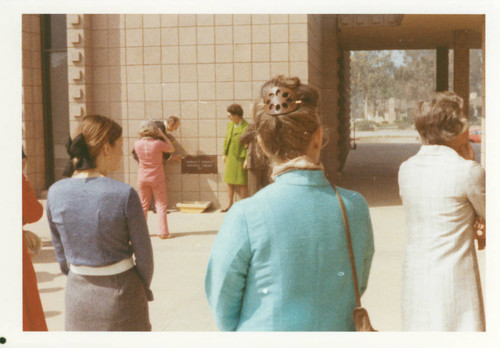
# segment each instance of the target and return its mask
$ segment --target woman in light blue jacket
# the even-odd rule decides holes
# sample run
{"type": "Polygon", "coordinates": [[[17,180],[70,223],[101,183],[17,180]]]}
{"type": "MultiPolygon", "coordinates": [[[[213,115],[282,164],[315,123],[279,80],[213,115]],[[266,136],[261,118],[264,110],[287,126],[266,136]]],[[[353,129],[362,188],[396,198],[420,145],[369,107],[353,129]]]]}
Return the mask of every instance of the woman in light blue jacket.
{"type": "MultiPolygon", "coordinates": [[[[214,243],[209,262],[205,282],[206,294],[219,329],[229,331],[354,331],[352,312],[356,305],[348,250],[341,210],[334,190],[324,175],[319,159],[323,133],[316,111],[318,95],[314,89],[300,83],[299,79],[279,76],[262,86],[263,103],[256,105],[254,114],[260,145],[275,164],[273,172],[276,181],[251,197],[234,204],[227,215],[214,243]]],[[[358,193],[339,188],[347,210],[361,294],[366,289],[373,252],[373,237],[368,208],[364,198],[358,193]]]]}

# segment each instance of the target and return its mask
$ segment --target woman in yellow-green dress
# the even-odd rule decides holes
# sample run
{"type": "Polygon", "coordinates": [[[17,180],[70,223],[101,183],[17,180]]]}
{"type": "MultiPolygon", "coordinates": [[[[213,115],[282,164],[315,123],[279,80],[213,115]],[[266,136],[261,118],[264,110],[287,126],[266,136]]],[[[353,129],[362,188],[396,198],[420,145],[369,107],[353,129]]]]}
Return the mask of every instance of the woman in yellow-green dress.
{"type": "Polygon", "coordinates": [[[238,104],[232,104],[227,108],[228,116],[230,120],[225,137],[223,151],[223,159],[225,163],[225,175],[224,180],[228,185],[228,192],[229,202],[227,207],[222,210],[222,212],[227,212],[233,204],[233,200],[235,191],[236,189],[242,199],[247,197],[247,175],[246,162],[247,152],[245,147],[240,143],[239,138],[249,125],[243,118],[243,108],[238,104]]]}

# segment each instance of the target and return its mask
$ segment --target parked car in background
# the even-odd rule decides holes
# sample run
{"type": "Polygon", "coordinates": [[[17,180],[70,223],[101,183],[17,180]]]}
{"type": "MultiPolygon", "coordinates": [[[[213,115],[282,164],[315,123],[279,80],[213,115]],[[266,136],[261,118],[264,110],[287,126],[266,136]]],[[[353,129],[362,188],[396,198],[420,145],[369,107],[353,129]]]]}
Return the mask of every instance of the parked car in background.
{"type": "Polygon", "coordinates": [[[482,141],[482,129],[480,128],[475,127],[471,127],[469,131],[469,142],[474,143],[481,143],[482,141]]]}

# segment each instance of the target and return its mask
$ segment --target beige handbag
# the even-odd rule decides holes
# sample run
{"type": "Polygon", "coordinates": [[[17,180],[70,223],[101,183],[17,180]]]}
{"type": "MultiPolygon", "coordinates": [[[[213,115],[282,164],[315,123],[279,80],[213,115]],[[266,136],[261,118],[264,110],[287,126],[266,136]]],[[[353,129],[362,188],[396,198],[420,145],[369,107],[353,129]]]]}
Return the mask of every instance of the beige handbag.
{"type": "Polygon", "coordinates": [[[366,309],[361,306],[360,295],[359,290],[356,270],[354,256],[351,239],[349,225],[345,208],[343,201],[340,195],[335,186],[332,185],[337,195],[342,213],[346,233],[346,237],[348,245],[350,258],[354,289],[356,300],[356,307],[353,311],[353,315],[356,329],[356,331],[377,331],[371,325],[368,313],[366,309]]]}

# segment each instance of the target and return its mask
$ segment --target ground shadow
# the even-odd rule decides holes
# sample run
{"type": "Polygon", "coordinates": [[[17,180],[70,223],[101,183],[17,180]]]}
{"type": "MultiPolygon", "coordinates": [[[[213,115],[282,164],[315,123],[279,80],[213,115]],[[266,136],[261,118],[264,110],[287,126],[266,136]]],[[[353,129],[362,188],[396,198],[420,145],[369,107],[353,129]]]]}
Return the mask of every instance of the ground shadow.
{"type": "Polygon", "coordinates": [[[62,313],[59,311],[44,311],[45,318],[49,318],[57,316],[58,316],[62,313]]]}
{"type": "MultiPolygon", "coordinates": [[[[171,233],[173,234],[175,239],[189,236],[194,235],[214,235],[218,233],[218,231],[195,231],[191,232],[183,232],[171,233]]],[[[153,234],[149,236],[152,237],[158,237],[158,234],[153,234]]]]}
{"type": "Polygon", "coordinates": [[[198,231],[194,232],[187,232],[173,233],[175,234],[175,238],[185,237],[193,235],[215,235],[219,232],[217,231],[198,231]]]}
{"type": "MultiPolygon", "coordinates": [[[[397,176],[401,163],[405,161],[419,151],[421,144],[415,143],[362,143],[357,145],[357,148],[350,151],[339,181],[339,186],[348,189],[361,193],[365,198],[370,207],[391,206],[402,204],[399,194],[399,189],[397,176]]],[[[480,161],[480,144],[473,144],[473,148],[475,152],[476,161],[480,161]]]]}
{"type": "Polygon", "coordinates": [[[51,293],[58,292],[62,290],[64,290],[64,288],[62,287],[56,287],[54,288],[49,288],[43,289],[39,289],[39,293],[51,293]]]}
{"type": "Polygon", "coordinates": [[[52,247],[42,247],[42,248],[38,254],[32,259],[33,264],[56,263],[57,261],[55,254],[54,248],[52,247]]]}
{"type": "Polygon", "coordinates": [[[38,283],[46,282],[50,282],[54,280],[57,276],[58,277],[62,276],[62,273],[57,273],[55,274],[43,271],[41,272],[36,272],[36,276],[38,283]]]}

